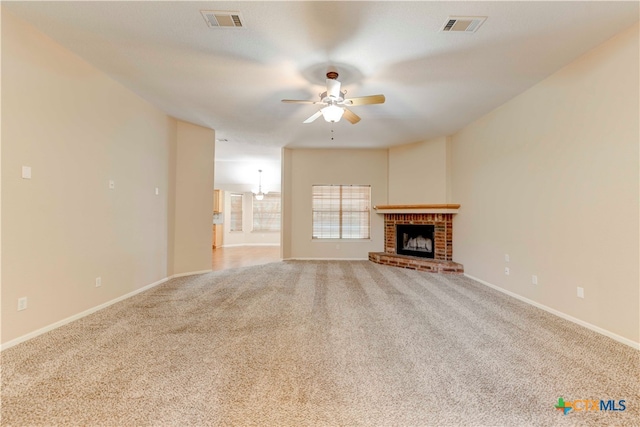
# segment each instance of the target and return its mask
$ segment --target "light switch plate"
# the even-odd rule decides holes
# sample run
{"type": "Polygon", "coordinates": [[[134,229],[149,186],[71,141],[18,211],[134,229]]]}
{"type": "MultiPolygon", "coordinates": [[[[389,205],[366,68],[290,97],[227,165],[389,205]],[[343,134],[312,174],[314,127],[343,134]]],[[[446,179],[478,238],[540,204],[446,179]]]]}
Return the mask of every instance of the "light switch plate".
{"type": "Polygon", "coordinates": [[[22,178],[25,179],[31,179],[32,175],[31,167],[29,166],[22,166],[22,178]]]}

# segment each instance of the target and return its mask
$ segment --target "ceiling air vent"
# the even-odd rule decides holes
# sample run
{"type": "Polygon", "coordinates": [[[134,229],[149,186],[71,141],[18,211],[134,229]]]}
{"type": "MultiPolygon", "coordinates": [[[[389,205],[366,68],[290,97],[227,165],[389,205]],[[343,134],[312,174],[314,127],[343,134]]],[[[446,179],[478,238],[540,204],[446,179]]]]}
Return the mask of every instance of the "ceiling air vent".
{"type": "Polygon", "coordinates": [[[445,22],[441,30],[443,32],[455,32],[474,33],[482,24],[488,17],[449,17],[445,22]]]}
{"type": "Polygon", "coordinates": [[[240,13],[235,11],[200,11],[205,20],[207,24],[210,28],[244,28],[242,17],[240,13]]]}

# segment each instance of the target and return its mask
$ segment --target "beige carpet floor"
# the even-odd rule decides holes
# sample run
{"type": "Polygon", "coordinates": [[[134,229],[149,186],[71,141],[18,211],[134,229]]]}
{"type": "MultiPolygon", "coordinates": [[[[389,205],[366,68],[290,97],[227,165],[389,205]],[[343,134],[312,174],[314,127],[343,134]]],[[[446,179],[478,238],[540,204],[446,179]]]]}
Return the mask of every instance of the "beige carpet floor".
{"type": "Polygon", "coordinates": [[[275,263],[176,279],[58,329],[2,352],[1,423],[7,426],[58,425],[89,426],[204,426],[208,425],[271,426],[491,426],[636,425],[640,424],[639,352],[603,336],[525,304],[462,276],[444,276],[378,265],[368,262],[299,261],[275,263]],[[561,412],[553,407],[561,396],[565,399],[626,400],[626,411],[561,412]]]}

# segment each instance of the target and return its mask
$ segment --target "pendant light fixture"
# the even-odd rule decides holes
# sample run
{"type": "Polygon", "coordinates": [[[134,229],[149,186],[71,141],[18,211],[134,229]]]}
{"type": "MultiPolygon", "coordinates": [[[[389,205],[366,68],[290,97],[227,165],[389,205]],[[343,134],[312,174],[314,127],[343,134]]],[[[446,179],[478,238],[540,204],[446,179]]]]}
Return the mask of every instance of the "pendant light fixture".
{"type": "Polygon", "coordinates": [[[254,193],[255,199],[259,201],[264,199],[264,196],[269,192],[263,192],[262,189],[261,182],[261,178],[262,170],[258,170],[259,174],[259,185],[258,190],[257,192],[253,191],[254,193]]]}

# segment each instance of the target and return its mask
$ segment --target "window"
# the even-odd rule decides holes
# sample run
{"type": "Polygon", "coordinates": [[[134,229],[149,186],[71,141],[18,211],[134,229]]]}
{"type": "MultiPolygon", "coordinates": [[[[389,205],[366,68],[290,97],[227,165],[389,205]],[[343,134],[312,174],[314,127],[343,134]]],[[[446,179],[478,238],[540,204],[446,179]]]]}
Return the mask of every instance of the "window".
{"type": "Polygon", "coordinates": [[[313,185],[312,189],[313,239],[368,239],[370,235],[370,186],[352,185],[313,185]]]}
{"type": "Polygon", "coordinates": [[[267,193],[262,200],[253,199],[253,232],[276,232],[280,230],[281,206],[281,198],[280,193],[267,193]]]}
{"type": "Polygon", "coordinates": [[[243,194],[236,194],[232,193],[230,196],[230,232],[238,231],[242,231],[242,223],[243,209],[242,205],[243,199],[243,194]]]}

